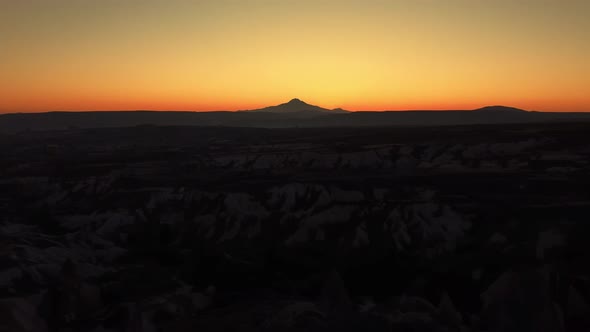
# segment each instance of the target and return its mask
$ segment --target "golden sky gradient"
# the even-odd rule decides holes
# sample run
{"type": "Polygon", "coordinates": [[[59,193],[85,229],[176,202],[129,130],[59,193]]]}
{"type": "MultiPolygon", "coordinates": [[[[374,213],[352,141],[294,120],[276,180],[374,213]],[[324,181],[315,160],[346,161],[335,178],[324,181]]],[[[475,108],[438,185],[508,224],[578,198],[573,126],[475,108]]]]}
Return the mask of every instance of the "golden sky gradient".
{"type": "Polygon", "coordinates": [[[410,0],[404,1],[362,0],[213,0],[209,1],[153,0],[0,0],[0,112],[142,109],[167,110],[229,110],[254,108],[281,103],[295,97],[328,108],[340,107],[351,110],[466,109],[499,104],[544,111],[590,111],[590,0],[492,0],[410,0]]]}

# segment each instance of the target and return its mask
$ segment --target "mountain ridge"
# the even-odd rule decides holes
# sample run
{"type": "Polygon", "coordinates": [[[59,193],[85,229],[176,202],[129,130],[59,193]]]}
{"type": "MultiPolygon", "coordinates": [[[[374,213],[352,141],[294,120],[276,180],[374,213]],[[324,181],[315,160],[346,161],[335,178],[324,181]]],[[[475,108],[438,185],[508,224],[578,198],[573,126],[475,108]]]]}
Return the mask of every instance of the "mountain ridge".
{"type": "Polygon", "coordinates": [[[307,103],[295,98],[286,103],[253,110],[197,112],[185,111],[152,111],[148,110],[132,111],[51,112],[41,113],[18,113],[0,114],[0,133],[10,133],[17,134],[21,132],[94,128],[130,127],[147,125],[158,126],[232,127],[269,128],[353,127],[408,126],[432,126],[531,123],[562,121],[590,121],[590,113],[569,113],[528,111],[506,106],[487,106],[473,110],[429,111],[425,110],[405,111],[361,111],[351,112],[340,109],[331,110],[307,103]]]}
{"type": "Polygon", "coordinates": [[[493,105],[491,106],[485,106],[474,110],[472,111],[479,112],[502,112],[521,113],[525,113],[529,112],[529,111],[518,108],[508,106],[498,105],[493,105]]]}
{"type": "Polygon", "coordinates": [[[248,110],[241,110],[236,112],[257,112],[280,113],[308,112],[343,113],[350,113],[342,108],[329,109],[314,105],[309,104],[297,98],[293,98],[288,102],[277,105],[265,107],[264,108],[248,110]]]}

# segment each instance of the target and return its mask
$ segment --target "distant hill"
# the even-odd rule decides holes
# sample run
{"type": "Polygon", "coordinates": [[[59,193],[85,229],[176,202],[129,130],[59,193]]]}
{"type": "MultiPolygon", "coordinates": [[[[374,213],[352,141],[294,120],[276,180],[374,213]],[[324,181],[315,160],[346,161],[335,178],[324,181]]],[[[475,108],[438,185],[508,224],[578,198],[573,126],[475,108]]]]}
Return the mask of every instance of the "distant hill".
{"type": "Polygon", "coordinates": [[[475,112],[496,113],[517,113],[528,112],[526,111],[518,108],[503,106],[495,105],[497,106],[488,106],[484,107],[474,110],[475,112]]]}
{"type": "Polygon", "coordinates": [[[317,112],[336,113],[347,113],[349,112],[340,108],[331,110],[314,105],[308,104],[300,99],[294,98],[288,102],[280,104],[275,106],[271,106],[259,109],[240,111],[243,112],[258,112],[281,113],[294,113],[298,112],[313,113],[317,112]]]}
{"type": "Polygon", "coordinates": [[[168,126],[213,126],[236,127],[281,128],[306,127],[348,127],[371,126],[432,126],[544,122],[567,121],[590,121],[590,113],[567,113],[533,112],[505,106],[488,106],[474,110],[424,111],[412,111],[350,112],[340,109],[331,110],[308,104],[298,99],[293,99],[287,103],[254,110],[203,112],[146,111],[60,112],[7,114],[0,115],[0,133],[10,134],[28,131],[57,130],[71,130],[87,128],[128,127],[145,125],[168,126]]]}

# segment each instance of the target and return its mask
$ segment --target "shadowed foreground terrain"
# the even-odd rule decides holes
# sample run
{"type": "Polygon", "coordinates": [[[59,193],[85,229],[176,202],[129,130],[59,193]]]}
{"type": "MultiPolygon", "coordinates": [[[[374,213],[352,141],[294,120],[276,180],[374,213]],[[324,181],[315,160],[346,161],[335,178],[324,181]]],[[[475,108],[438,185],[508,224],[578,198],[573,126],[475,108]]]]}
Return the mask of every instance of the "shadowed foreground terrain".
{"type": "Polygon", "coordinates": [[[590,329],[590,275],[588,238],[590,234],[590,123],[538,123],[470,126],[276,129],[158,126],[27,132],[0,135],[0,325],[7,331],[538,331],[584,331],[590,329]]]}

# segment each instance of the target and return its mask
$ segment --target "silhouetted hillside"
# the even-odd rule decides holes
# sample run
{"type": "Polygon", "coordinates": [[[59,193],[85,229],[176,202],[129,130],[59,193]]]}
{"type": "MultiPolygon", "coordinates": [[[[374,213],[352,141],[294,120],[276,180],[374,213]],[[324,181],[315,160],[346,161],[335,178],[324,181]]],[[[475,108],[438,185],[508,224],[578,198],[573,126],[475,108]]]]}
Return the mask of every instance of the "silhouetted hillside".
{"type": "Polygon", "coordinates": [[[341,108],[331,110],[314,105],[309,104],[299,99],[295,98],[286,103],[283,103],[279,105],[266,107],[261,109],[247,110],[242,112],[258,112],[281,113],[291,113],[300,112],[311,113],[318,112],[341,113],[349,113],[341,108]]]}
{"type": "Polygon", "coordinates": [[[496,105],[494,106],[488,106],[484,107],[474,110],[476,112],[497,113],[520,113],[527,112],[527,111],[517,108],[504,106],[496,105]]]}
{"type": "Polygon", "coordinates": [[[298,99],[294,99],[287,103],[255,110],[231,112],[227,111],[204,112],[148,111],[62,112],[8,114],[0,115],[0,133],[16,133],[25,131],[78,129],[87,128],[122,127],[145,125],[170,126],[178,125],[187,126],[214,126],[268,128],[322,127],[389,126],[427,126],[517,123],[529,123],[561,121],[590,121],[590,113],[568,113],[530,112],[514,108],[501,106],[490,106],[475,110],[421,111],[350,112],[339,109],[331,110],[308,104],[298,99]]]}

